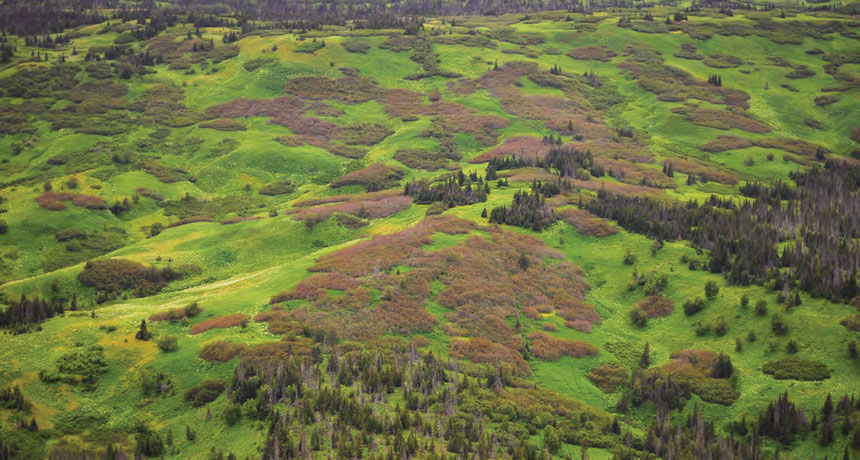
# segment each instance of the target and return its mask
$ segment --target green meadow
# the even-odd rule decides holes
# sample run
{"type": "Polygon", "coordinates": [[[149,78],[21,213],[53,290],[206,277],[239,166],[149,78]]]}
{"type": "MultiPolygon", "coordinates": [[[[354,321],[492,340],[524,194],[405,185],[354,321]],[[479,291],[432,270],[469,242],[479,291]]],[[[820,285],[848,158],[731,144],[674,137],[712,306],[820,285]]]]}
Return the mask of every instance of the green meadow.
{"type": "MultiPolygon", "coordinates": [[[[829,393],[835,399],[860,391],[860,361],[846,350],[860,333],[839,322],[858,313],[860,299],[833,301],[793,288],[800,305],[787,305],[770,283],[741,285],[708,270],[709,252],[680,237],[660,242],[608,220],[609,235],[596,236],[562,217],[540,230],[489,222],[487,215],[558,171],[536,165],[490,170],[489,157],[546,155],[551,141],[589,151],[610,174],[575,178],[571,188],[546,198],[558,216],[608,192],[652,198],[665,203],[705,202],[713,196],[740,204],[753,200],[741,192],[743,184],[785,182],[797,189],[792,174],[836,160],[855,170],[860,159],[860,53],[856,15],[807,11],[785,1],[785,8],[724,14],[713,8],[696,9],[674,22],[675,7],[611,8],[589,14],[552,11],[527,14],[424,18],[420,32],[333,25],[300,31],[276,22],[257,21],[258,30],[173,23],[146,40],[133,40],[128,52],[162,53],[161,59],[124,79],[118,61],[84,59],[122,41],[117,18],[65,31],[72,39],[51,49],[27,45],[23,37],[3,34],[17,49],[11,61],[0,64],[0,274],[0,310],[9,312],[26,297],[76,304],[20,333],[9,326],[0,333],[0,389],[19,387],[30,406],[24,410],[0,403],[0,446],[13,446],[16,458],[51,458],[51,452],[90,452],[103,458],[106,445],[120,444],[129,456],[140,446],[140,423],[172,442],[158,458],[214,458],[216,448],[240,458],[259,458],[267,447],[269,419],[253,418],[247,402],[240,423],[225,423],[225,414],[236,406],[230,390],[195,408],[183,395],[208,378],[231,383],[246,355],[212,363],[200,357],[205,346],[222,340],[251,350],[262,344],[308,341],[295,331],[376,314],[409,273],[437,269],[415,306],[433,322],[428,328],[392,327],[365,339],[353,324],[336,326],[342,348],[326,348],[325,353],[373,350],[387,342],[414,346],[481,382],[495,372],[508,379],[496,395],[519,391],[550,392],[579,409],[595,436],[550,450],[541,420],[500,422],[485,414],[488,433],[514,433],[552,459],[580,458],[586,439],[601,440],[587,451],[589,459],[646,458],[643,446],[658,409],[650,399],[626,409],[644,347],[650,347],[650,367],[673,377],[677,352],[697,350],[730,356],[736,397],[727,404],[708,401],[695,391],[669,417],[681,426],[699,409],[722,436],[737,435],[734,422],[754,422],[784,392],[811,421],[829,393]],[[531,315],[520,297],[512,310],[490,311],[520,347],[496,344],[526,362],[519,375],[502,359],[457,353],[457,344],[483,340],[450,305],[455,259],[477,249],[500,265],[517,250],[524,265],[570,264],[587,286],[580,301],[600,318],[576,328],[560,307],[531,315]],[[474,189],[490,190],[482,201],[425,203],[402,196],[408,183],[455,183],[460,170],[474,189]],[[89,269],[108,258],[136,262],[147,274],[114,291],[83,282],[89,269]],[[67,354],[101,346],[106,369],[89,385],[83,373],[69,380],[49,381],[67,354]],[[315,276],[342,269],[367,297],[367,305],[348,305],[348,289],[326,287],[329,304],[296,293],[315,276]],[[666,276],[660,293],[675,309],[635,326],[630,313],[647,294],[641,276],[666,276]],[[775,379],[762,365],[792,357],[818,362],[830,371],[825,380],[775,379]],[[595,353],[541,358],[532,346],[536,334],[596,348],[595,353]],[[606,363],[622,368],[624,378],[613,391],[605,392],[589,374],[606,363]],[[635,65],[654,61],[696,83],[661,80],[635,65]],[[461,232],[439,228],[414,245],[411,239],[430,221],[474,225],[461,232]],[[197,316],[152,322],[151,316],[196,303],[202,310],[197,316]],[[272,312],[277,304],[293,329],[286,333],[259,314],[272,312]],[[159,373],[169,379],[162,393],[146,394],[146,381],[159,373]],[[70,68],[72,83],[36,75],[63,66],[70,68]],[[705,308],[688,317],[682,305],[700,296],[705,308]],[[176,337],[176,351],[159,350],[159,338],[176,337]],[[743,104],[726,103],[733,90],[749,95],[743,104]],[[574,58],[572,51],[588,47],[596,59],[574,58]],[[789,333],[775,334],[774,317],[781,318],[789,333]],[[385,237],[391,254],[368,244],[385,237]],[[196,334],[193,327],[207,321],[220,324],[196,334]],[[678,57],[685,44],[701,58],[678,57]],[[153,337],[136,337],[143,319],[153,337]],[[602,423],[616,420],[623,428],[615,434],[602,423]],[[720,289],[711,299],[704,290],[711,281],[720,289]],[[163,282],[156,274],[174,271],[178,277],[163,282]],[[235,314],[245,315],[239,323],[218,323],[235,314]],[[233,44],[221,39],[228,31],[240,34],[233,44]],[[805,69],[811,75],[793,79],[791,72],[805,69]],[[633,444],[639,457],[621,456],[633,444]],[[719,74],[720,87],[704,83],[719,74]],[[157,285],[144,295],[139,285],[157,285]],[[434,162],[423,168],[415,158],[434,162]]],[[[819,443],[819,429],[808,429],[787,444],[766,437],[760,441],[768,458],[860,458],[858,416],[846,415],[831,442],[819,443]]],[[[376,406],[386,417],[405,406],[409,393],[399,388],[376,406]]],[[[498,287],[542,291],[511,274],[498,287]]],[[[333,458],[329,439],[305,458],[333,458]]],[[[472,294],[492,299],[496,287],[490,284],[472,294]]],[[[310,431],[326,426],[320,421],[303,424],[310,431]]],[[[359,383],[343,388],[357,398],[359,383]]]]}

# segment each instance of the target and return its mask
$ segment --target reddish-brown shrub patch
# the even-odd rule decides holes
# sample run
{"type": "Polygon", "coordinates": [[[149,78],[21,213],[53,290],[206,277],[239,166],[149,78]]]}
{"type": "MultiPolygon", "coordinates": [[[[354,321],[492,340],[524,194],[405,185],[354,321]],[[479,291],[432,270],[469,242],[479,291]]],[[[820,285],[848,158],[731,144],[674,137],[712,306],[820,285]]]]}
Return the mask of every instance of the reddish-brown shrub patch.
{"type": "Polygon", "coordinates": [[[703,63],[707,66],[714,68],[732,68],[737,67],[743,64],[743,60],[736,56],[720,54],[712,54],[703,60],[703,63]]]}
{"type": "Polygon", "coordinates": [[[467,340],[455,340],[451,342],[450,351],[452,356],[469,360],[476,363],[490,363],[501,366],[506,364],[513,367],[514,370],[523,375],[530,375],[531,371],[521,354],[517,351],[481,338],[475,338],[467,340]]]}
{"type": "Polygon", "coordinates": [[[186,307],[175,308],[162,311],[154,314],[149,317],[149,321],[154,322],[168,321],[179,320],[187,317],[189,314],[194,316],[203,310],[195,305],[193,311],[186,307]]]}
{"type": "Polygon", "coordinates": [[[679,102],[689,99],[697,99],[717,104],[724,104],[744,109],[748,107],[749,94],[741,90],[725,87],[711,85],[705,81],[697,80],[691,73],[676,67],[665,65],[663,59],[658,51],[648,46],[629,46],[623,53],[628,57],[617,66],[627,71],[636,79],[639,86],[648,91],[657,94],[659,100],[679,102]]]}
{"type": "Polygon", "coordinates": [[[635,307],[641,310],[650,318],[666,316],[672,313],[674,309],[674,302],[670,298],[657,295],[649,295],[640,300],[636,303],[635,307]]]}
{"type": "Polygon", "coordinates": [[[288,359],[297,357],[310,356],[312,343],[310,339],[303,337],[288,336],[277,342],[266,342],[244,348],[240,353],[240,358],[243,363],[258,368],[262,368],[269,364],[273,364],[282,363],[288,359]]]}
{"type": "Polygon", "coordinates": [[[395,159],[398,161],[411,168],[431,171],[443,168],[448,164],[450,160],[456,160],[460,159],[460,155],[455,150],[445,155],[444,153],[432,150],[418,149],[403,149],[396,152],[395,159]]]}
{"type": "Polygon", "coordinates": [[[137,187],[136,190],[140,195],[147,197],[159,202],[164,201],[164,196],[157,192],[153,190],[149,189],[145,187],[137,187]]]}
{"type": "Polygon", "coordinates": [[[414,45],[416,37],[397,34],[390,36],[378,46],[380,49],[384,49],[396,52],[410,51],[414,45]]]}
{"type": "Polygon", "coordinates": [[[192,216],[194,217],[189,217],[178,220],[167,225],[168,228],[171,228],[189,224],[201,222],[212,222],[216,221],[213,218],[204,216],[192,216]]]}
{"type": "Polygon", "coordinates": [[[375,145],[394,133],[386,126],[374,123],[355,123],[347,126],[341,129],[339,135],[340,139],[347,144],[375,145]]]}
{"type": "MultiPolygon", "coordinates": [[[[393,332],[405,334],[432,330],[437,321],[423,309],[429,298],[431,281],[444,286],[437,299],[438,304],[451,309],[447,316],[451,322],[442,329],[448,335],[485,339],[496,353],[518,355],[522,345],[521,338],[508,323],[519,314],[519,305],[524,305],[523,310],[549,313],[555,311],[566,320],[593,323],[601,321],[593,307],[585,303],[585,292],[588,288],[581,270],[562,260],[562,256],[535,238],[495,227],[479,227],[472,222],[449,216],[435,216],[396,234],[382,235],[319,258],[310,271],[320,273],[300,283],[292,290],[280,294],[271,301],[302,300],[306,303],[286,313],[270,313],[261,320],[291,320],[307,324],[314,324],[337,330],[340,336],[362,340],[393,332]],[[479,229],[490,234],[491,238],[476,235],[468,236],[457,245],[434,250],[425,249],[435,233],[460,234],[479,229]],[[378,302],[370,297],[371,289],[382,293],[378,302]],[[404,274],[392,268],[396,266],[411,267],[404,274]],[[499,351],[499,346],[510,351],[499,351]]],[[[582,350],[564,348],[573,354],[582,350]]]]}
{"type": "Polygon", "coordinates": [[[597,191],[605,190],[605,191],[618,194],[629,195],[652,194],[661,192],[655,188],[639,185],[635,185],[615,182],[598,180],[591,180],[585,181],[578,179],[571,179],[572,184],[579,188],[583,188],[588,190],[597,191]]]}
{"type": "Polygon", "coordinates": [[[725,130],[732,129],[739,129],[756,133],[766,133],[771,131],[770,127],[763,123],[748,116],[727,110],[717,110],[707,109],[691,106],[673,108],[671,112],[682,114],[689,123],[725,130]]]}
{"type": "Polygon", "coordinates": [[[543,141],[541,138],[530,136],[518,136],[505,139],[502,144],[470,160],[469,163],[477,164],[487,162],[494,158],[501,158],[509,156],[515,156],[521,158],[543,158],[549,151],[551,146],[543,141]]]}
{"type": "Polygon", "coordinates": [[[617,55],[614,51],[603,45],[594,45],[583,47],[575,48],[568,52],[566,56],[579,60],[595,60],[603,62],[607,62],[617,55]]]}
{"type": "Polygon", "coordinates": [[[336,79],[319,76],[301,76],[290,79],[285,85],[285,91],[288,95],[292,95],[311,100],[335,100],[346,103],[360,103],[378,98],[381,92],[371,80],[356,76],[346,76],[336,79]]]}
{"type": "Polygon", "coordinates": [[[475,92],[478,88],[478,83],[474,80],[462,78],[461,79],[449,81],[446,84],[447,89],[456,95],[461,96],[466,96],[475,92]]]}
{"type": "Polygon", "coordinates": [[[687,174],[691,174],[710,182],[716,182],[729,185],[734,185],[738,183],[737,178],[730,173],[708,166],[697,161],[675,158],[663,162],[667,167],[670,163],[675,171],[679,171],[687,174]]]}
{"type": "MultiPolygon", "coordinates": [[[[313,274],[298,283],[293,290],[286,292],[282,292],[275,296],[270,301],[271,304],[282,302],[286,300],[302,299],[315,300],[324,295],[330,290],[344,291],[357,288],[360,284],[358,280],[343,273],[331,272],[333,273],[321,273],[313,274]]],[[[264,321],[256,317],[254,321],[264,321]]]]}
{"type": "Polygon", "coordinates": [[[754,146],[778,149],[797,154],[810,157],[815,156],[819,153],[829,153],[829,150],[821,146],[797,139],[781,138],[771,138],[749,139],[732,136],[721,135],[715,139],[703,145],[700,149],[710,152],[720,152],[730,150],[735,150],[748,148],[754,146]]]}
{"type": "Polygon", "coordinates": [[[668,177],[659,170],[626,160],[602,157],[596,160],[606,171],[610,176],[614,177],[618,180],[629,184],[640,185],[657,188],[676,188],[677,184],[673,179],[668,177]]]}
{"type": "Polygon", "coordinates": [[[565,324],[566,327],[572,329],[577,330],[581,332],[588,333],[592,332],[594,322],[593,324],[591,321],[583,320],[574,320],[572,321],[566,321],[565,324]]]}
{"type": "Polygon", "coordinates": [[[338,187],[350,185],[362,185],[370,192],[399,186],[399,181],[403,178],[404,172],[401,168],[380,163],[376,163],[362,169],[347,174],[338,178],[331,182],[331,187],[338,187]]]}
{"type": "Polygon", "coordinates": [[[676,383],[685,387],[690,391],[700,396],[704,401],[726,405],[732,404],[738,398],[738,393],[729,378],[715,378],[711,377],[714,366],[718,359],[718,354],[707,350],[681,350],[670,355],[671,361],[659,367],[650,369],[644,375],[649,376],[671,377],[676,383]]]}
{"type": "Polygon", "coordinates": [[[426,94],[404,89],[387,90],[381,101],[390,117],[399,117],[405,120],[414,120],[422,116],[437,116],[445,126],[448,132],[461,132],[474,134],[481,145],[494,145],[497,135],[496,131],[508,126],[509,122],[505,119],[494,115],[481,114],[473,109],[468,109],[461,104],[437,100],[433,97],[429,97],[429,102],[424,102],[426,94]]]}
{"type": "Polygon", "coordinates": [[[620,386],[628,383],[628,373],[626,369],[619,365],[612,363],[604,363],[592,369],[587,376],[596,386],[606,393],[612,393],[620,386]]]}
{"type": "Polygon", "coordinates": [[[237,326],[245,322],[250,318],[246,315],[241,313],[236,313],[206,320],[193,325],[191,328],[190,333],[194,335],[202,333],[214,328],[229,328],[237,326]]]}
{"type": "Polygon", "coordinates": [[[219,118],[209,122],[200,124],[200,128],[206,128],[213,129],[221,131],[235,131],[246,130],[246,126],[244,124],[232,119],[226,118],[219,118]]]}
{"type": "Polygon", "coordinates": [[[582,209],[570,208],[565,209],[556,210],[556,217],[575,227],[579,233],[589,236],[605,237],[617,233],[618,230],[616,226],[606,219],[595,216],[582,209]]]}
{"type": "Polygon", "coordinates": [[[336,195],[325,197],[311,198],[293,203],[293,206],[300,207],[308,207],[326,204],[356,201],[371,201],[389,197],[402,195],[402,190],[380,190],[382,191],[344,195],[336,195]]]}
{"type": "Polygon", "coordinates": [[[239,217],[221,220],[219,224],[226,225],[238,223],[262,219],[262,217],[256,216],[245,216],[243,217],[239,217]]]}
{"type": "Polygon", "coordinates": [[[348,214],[356,217],[373,219],[390,216],[410,207],[412,203],[412,198],[408,196],[398,195],[383,198],[359,201],[350,201],[321,206],[288,211],[287,214],[294,214],[296,220],[304,221],[307,225],[312,226],[335,214],[348,214]]]}
{"type": "Polygon", "coordinates": [[[198,353],[198,357],[208,362],[226,362],[239,355],[246,347],[240,344],[234,344],[221,340],[205,343],[198,353]]]}
{"type": "Polygon", "coordinates": [[[71,201],[76,206],[88,209],[106,209],[106,203],[104,199],[97,196],[85,194],[69,192],[46,192],[35,199],[41,207],[56,211],[66,209],[67,205],[63,202],[71,201]]]}
{"type": "Polygon", "coordinates": [[[339,117],[345,114],[345,111],[342,110],[327,103],[320,101],[315,101],[306,107],[306,110],[314,113],[318,115],[333,117],[339,117]]]}
{"type": "Polygon", "coordinates": [[[543,332],[538,331],[529,335],[529,339],[531,343],[530,349],[534,355],[542,359],[551,360],[556,360],[563,356],[570,356],[576,358],[588,355],[594,355],[598,354],[598,348],[585,342],[554,338],[543,332]]]}

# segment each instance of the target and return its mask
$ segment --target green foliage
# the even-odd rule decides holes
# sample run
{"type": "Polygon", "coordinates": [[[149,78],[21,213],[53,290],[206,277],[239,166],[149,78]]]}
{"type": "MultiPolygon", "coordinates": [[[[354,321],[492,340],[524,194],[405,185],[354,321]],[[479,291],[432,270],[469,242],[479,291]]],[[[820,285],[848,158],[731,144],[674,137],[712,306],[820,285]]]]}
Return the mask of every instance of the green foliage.
{"type": "Polygon", "coordinates": [[[253,72],[271,63],[275,62],[275,58],[260,57],[248,61],[243,64],[244,69],[249,72],[253,72]]]}
{"type": "Polygon", "coordinates": [[[157,345],[160,350],[164,352],[176,352],[178,348],[178,341],[176,337],[172,335],[168,335],[161,338],[157,340],[157,345]]]}
{"type": "Polygon", "coordinates": [[[295,192],[295,186],[289,181],[284,180],[265,185],[259,190],[259,194],[273,196],[288,194],[295,192]]]}
{"type": "Polygon", "coordinates": [[[199,407],[215,400],[225,389],[225,385],[223,381],[216,379],[206,379],[198,385],[188,388],[184,395],[185,400],[191,403],[192,407],[199,407]]]}
{"type": "Polygon", "coordinates": [[[686,316],[691,316],[701,311],[705,308],[705,303],[703,299],[697,296],[695,299],[685,301],[683,305],[683,310],[686,316]]]}
{"type": "Polygon", "coordinates": [[[762,365],[762,371],[766,374],[773,375],[774,378],[781,380],[791,379],[792,380],[815,381],[825,380],[831,378],[831,370],[824,364],[820,362],[796,357],[788,357],[775,361],[768,362],[762,365]]]}
{"type": "Polygon", "coordinates": [[[706,297],[710,299],[716,297],[719,292],[719,287],[716,282],[712,281],[708,281],[705,286],[705,293],[706,297]]]}
{"type": "Polygon", "coordinates": [[[312,54],[326,46],[323,40],[318,40],[314,39],[311,41],[306,40],[294,48],[294,51],[298,53],[307,53],[312,54]]]}

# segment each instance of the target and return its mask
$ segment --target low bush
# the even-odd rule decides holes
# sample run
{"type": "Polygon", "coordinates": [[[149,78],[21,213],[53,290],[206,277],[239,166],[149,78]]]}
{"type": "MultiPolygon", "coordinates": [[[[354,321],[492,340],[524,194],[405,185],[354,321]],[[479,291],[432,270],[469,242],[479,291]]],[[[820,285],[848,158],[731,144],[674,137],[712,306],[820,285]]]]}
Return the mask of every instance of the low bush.
{"type": "Polygon", "coordinates": [[[519,351],[512,349],[500,344],[481,338],[473,338],[468,340],[455,340],[451,342],[450,349],[451,355],[463,359],[467,359],[475,363],[490,363],[502,366],[510,366],[517,372],[522,375],[529,375],[531,371],[528,365],[522,357],[519,351]]]}
{"type": "Polygon", "coordinates": [[[88,261],[83,270],[78,275],[78,279],[82,284],[92,287],[101,294],[113,298],[128,290],[134,290],[135,295],[142,297],[157,293],[170,282],[181,278],[182,274],[168,267],[164,269],[148,268],[140,263],[124,259],[105,259],[88,261]]]}
{"type": "Polygon", "coordinates": [[[200,334],[214,328],[231,328],[247,322],[249,318],[246,314],[239,313],[232,314],[206,320],[193,325],[190,331],[192,335],[200,334]]]}
{"type": "Polygon", "coordinates": [[[332,187],[340,187],[350,185],[361,185],[371,192],[396,187],[404,176],[404,171],[400,168],[379,163],[376,163],[363,169],[349,173],[336,179],[331,183],[332,187]]]}
{"type": "Polygon", "coordinates": [[[258,192],[263,195],[274,196],[288,194],[295,192],[295,185],[288,181],[284,180],[276,182],[263,186],[258,192]]]}
{"type": "Polygon", "coordinates": [[[192,407],[199,407],[215,400],[224,390],[226,386],[221,380],[213,379],[206,379],[198,385],[188,388],[184,395],[185,400],[191,403],[192,407]]]}
{"type": "Polygon", "coordinates": [[[705,308],[705,303],[703,299],[699,297],[692,300],[687,300],[683,305],[683,309],[686,316],[691,316],[699,312],[705,308]]]}
{"type": "Polygon", "coordinates": [[[246,126],[242,123],[238,121],[232,119],[226,118],[220,118],[198,125],[202,128],[206,128],[213,129],[220,131],[242,131],[246,130],[246,126]]]}
{"type": "Polygon", "coordinates": [[[371,49],[371,45],[367,41],[360,39],[344,39],[341,43],[345,50],[351,53],[365,54],[371,49]]]}
{"type": "Polygon", "coordinates": [[[557,360],[563,355],[577,358],[589,355],[594,355],[598,354],[598,348],[585,342],[554,338],[543,332],[533,332],[529,337],[531,344],[530,348],[533,354],[541,359],[552,360],[557,360]]]}
{"type": "Polygon", "coordinates": [[[178,341],[176,336],[171,335],[167,335],[157,340],[157,345],[160,350],[164,352],[176,352],[178,349],[178,341]]]}
{"type": "Polygon", "coordinates": [[[860,314],[853,314],[840,321],[840,324],[852,331],[856,332],[860,332],[860,314]]]}
{"type": "Polygon", "coordinates": [[[796,357],[788,357],[779,360],[766,363],[762,366],[762,371],[766,374],[772,375],[775,379],[786,380],[819,381],[829,379],[831,375],[830,369],[824,364],[820,362],[796,357]]]}
{"type": "Polygon", "coordinates": [[[441,169],[451,160],[456,160],[460,159],[460,155],[456,151],[452,151],[447,155],[433,150],[421,149],[400,149],[395,155],[396,160],[411,168],[431,171],[441,169]]]}
{"type": "Polygon", "coordinates": [[[674,302],[670,298],[657,295],[650,295],[645,297],[636,303],[636,308],[640,309],[650,318],[666,316],[672,313],[674,309],[674,302]]]}
{"type": "Polygon", "coordinates": [[[44,193],[36,198],[39,206],[49,210],[57,211],[66,209],[67,205],[63,203],[71,201],[76,206],[88,209],[97,209],[99,210],[107,208],[105,200],[97,196],[79,193],[67,192],[54,192],[50,191],[44,193]]]}
{"type": "Polygon", "coordinates": [[[245,346],[240,344],[234,344],[221,340],[204,344],[198,354],[198,357],[203,360],[209,362],[226,362],[239,355],[245,348],[245,346]]]}
{"type": "Polygon", "coordinates": [[[575,227],[580,234],[590,236],[605,237],[617,233],[619,229],[611,221],[596,216],[582,209],[569,208],[555,211],[556,217],[575,227]]]}
{"type": "Polygon", "coordinates": [[[703,63],[707,66],[715,68],[732,68],[737,67],[743,64],[743,60],[735,56],[730,55],[716,54],[712,54],[703,60],[703,63]]]}
{"type": "Polygon", "coordinates": [[[628,373],[626,369],[618,364],[610,363],[604,363],[592,369],[587,376],[596,386],[606,393],[613,393],[618,387],[628,383],[628,373]]]}
{"type": "Polygon", "coordinates": [[[244,69],[249,72],[253,72],[271,63],[276,62],[276,59],[271,57],[260,57],[258,58],[252,59],[244,63],[243,66],[244,69]]]}
{"type": "Polygon", "coordinates": [[[603,62],[607,62],[617,55],[617,53],[603,45],[592,45],[594,46],[589,46],[571,49],[566,55],[574,59],[581,60],[595,60],[603,62]]]}
{"type": "Polygon", "coordinates": [[[338,137],[347,144],[353,145],[357,144],[364,145],[374,145],[382,141],[387,137],[395,133],[386,126],[375,123],[358,123],[349,125],[341,129],[338,137]]]}

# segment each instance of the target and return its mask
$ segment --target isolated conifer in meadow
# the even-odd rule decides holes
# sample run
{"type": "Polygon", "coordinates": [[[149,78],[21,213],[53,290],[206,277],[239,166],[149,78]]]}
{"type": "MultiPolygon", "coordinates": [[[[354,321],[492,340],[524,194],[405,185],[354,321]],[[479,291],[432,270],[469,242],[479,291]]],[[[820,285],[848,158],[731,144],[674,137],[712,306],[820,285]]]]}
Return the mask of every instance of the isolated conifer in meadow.
{"type": "Polygon", "coordinates": [[[139,330],[135,335],[136,339],[144,341],[149,340],[150,336],[151,338],[151,333],[148,332],[145,319],[144,318],[141,322],[139,330]]]}
{"type": "Polygon", "coordinates": [[[644,349],[639,362],[639,366],[642,368],[646,368],[650,367],[651,362],[650,351],[650,343],[646,342],[644,349]]]}

